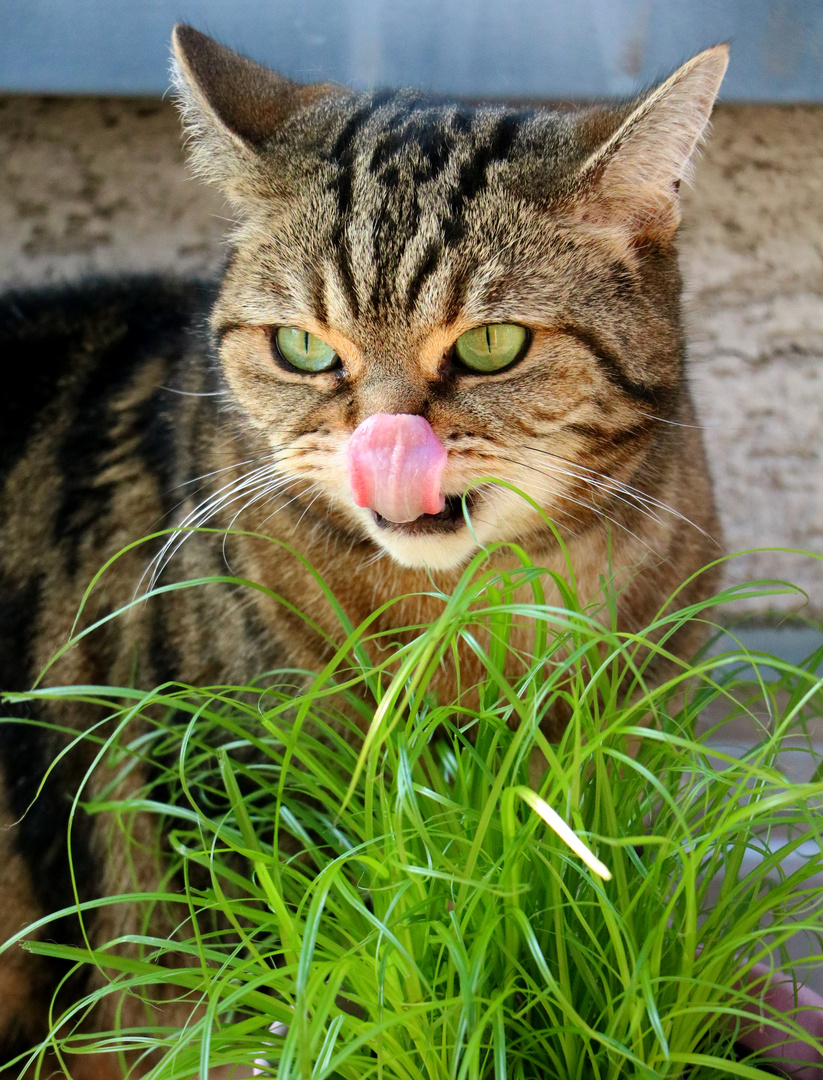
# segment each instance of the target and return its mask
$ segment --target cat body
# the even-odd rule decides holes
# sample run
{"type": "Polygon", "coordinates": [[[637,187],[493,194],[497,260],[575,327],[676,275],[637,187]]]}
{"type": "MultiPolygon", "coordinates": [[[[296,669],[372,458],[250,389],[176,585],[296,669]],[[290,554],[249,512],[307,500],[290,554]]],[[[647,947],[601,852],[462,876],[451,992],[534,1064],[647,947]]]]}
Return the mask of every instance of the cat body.
{"type": "MultiPolygon", "coordinates": [[[[304,559],[324,578],[354,625],[396,596],[374,630],[429,624],[443,610],[431,582],[447,594],[478,547],[501,540],[522,543],[533,560],[566,576],[566,560],[553,530],[528,500],[483,478],[496,477],[521,490],[546,512],[566,543],[582,598],[595,598],[605,576],[616,580],[618,626],[629,631],[644,627],[682,582],[682,605],[703,598],[717,584],[714,573],[692,576],[719,553],[710,482],[686,380],[675,237],[679,218],[677,190],[709,114],[727,60],[724,48],[709,50],[631,106],[564,113],[442,103],[406,91],[358,95],[333,86],[298,87],[183,26],[175,34],[182,106],[197,171],[221,185],[239,214],[230,259],[218,286],[136,278],[8,298],[0,312],[0,339],[8,370],[21,372],[21,395],[0,405],[3,527],[0,543],[0,688],[25,691],[66,641],[90,579],[107,559],[151,532],[204,525],[216,531],[167,534],[130,548],[110,566],[86,601],[81,626],[129,604],[147,585],[222,575],[262,584],[264,591],[217,583],[157,595],[64,651],[47,672],[46,685],[242,684],[277,666],[317,670],[340,635],[338,618],[304,559]]],[[[40,783],[64,742],[41,726],[0,726],[3,774],[0,843],[1,936],[75,900],[65,846],[71,799],[93,758],[93,745],[77,747],[40,783]]],[[[12,949],[0,958],[0,1062],[44,1035],[48,1005],[65,968],[12,949]]],[[[123,891],[131,875],[153,881],[153,862],[135,866],[111,851],[97,821],[77,813],[71,842],[81,900],[123,891]]],[[[93,939],[103,941],[132,930],[127,906],[88,919],[93,939]]],[[[89,726],[89,714],[76,704],[41,714],[80,731],[89,726]]],[[[49,937],[78,941],[79,925],[69,917],[48,930],[49,937]]],[[[455,696],[454,673],[442,667],[433,684],[445,700],[455,696]]],[[[687,628],[671,646],[685,655],[699,643],[699,631],[687,628]]],[[[477,660],[467,653],[461,679],[472,684],[477,660]]],[[[518,565],[504,549],[491,556],[494,566],[518,565]]]]}

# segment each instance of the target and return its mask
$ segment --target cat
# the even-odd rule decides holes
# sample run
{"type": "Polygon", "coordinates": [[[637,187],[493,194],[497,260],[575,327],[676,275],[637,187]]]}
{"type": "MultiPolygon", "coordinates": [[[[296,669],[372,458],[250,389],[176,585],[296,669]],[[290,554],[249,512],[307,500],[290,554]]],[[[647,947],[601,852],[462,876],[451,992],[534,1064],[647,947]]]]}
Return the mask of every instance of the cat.
{"type": "MultiPolygon", "coordinates": [[[[357,94],[335,85],[297,85],[183,25],[173,34],[179,99],[194,170],[223,189],[237,216],[230,257],[217,285],[148,278],[101,281],[5,298],[0,316],[6,370],[20,372],[20,393],[0,401],[0,462],[4,477],[0,547],[0,690],[25,690],[66,640],[88,581],[105,560],[146,534],[184,525],[255,530],[294,545],[324,577],[355,625],[391,597],[406,597],[380,618],[377,629],[429,623],[440,609],[429,582],[448,592],[479,546],[517,540],[535,560],[563,574],[566,565],[554,534],[535,507],[505,487],[474,482],[493,475],[523,491],[549,515],[568,547],[583,598],[597,595],[603,575],[616,579],[618,625],[640,629],[683,581],[682,605],[698,601],[716,587],[717,572],[696,573],[718,556],[718,528],[704,453],[686,378],[678,264],[679,184],[687,177],[728,61],[724,45],[699,54],[661,85],[628,104],[563,111],[443,102],[407,90],[357,94]]],[[[47,684],[243,683],[276,665],[315,670],[329,655],[322,635],[267,593],[213,584],[161,595],[64,652],[48,671],[47,684]]],[[[90,763],[93,747],[78,746],[40,783],[62,744],[40,726],[1,724],[0,877],[3,938],[42,915],[74,903],[65,840],[70,801],[90,763]]],[[[300,560],[255,536],[180,533],[126,550],[88,598],[84,625],[131,601],[141,582],[231,574],[262,584],[302,611],[333,639],[339,631],[330,605],[300,560]]],[[[0,958],[0,1063],[44,1036],[49,1003],[67,968],[12,949],[0,958]]],[[[130,875],[155,873],[109,850],[99,822],[77,811],[71,844],[81,900],[118,893],[130,875]]],[[[88,917],[93,941],[131,931],[127,906],[88,917]]],[[[79,704],[48,715],[80,730],[91,722],[79,704]]],[[[698,627],[686,627],[669,646],[685,656],[701,641],[698,627]]],[[[77,941],[79,926],[69,917],[47,929],[51,939],[77,941]]],[[[446,699],[454,692],[453,673],[442,667],[434,682],[446,699]]],[[[78,979],[63,988],[61,1007],[89,988],[78,979]]],[[[104,1004],[94,1022],[103,1030],[114,1023],[104,1004]]],[[[464,681],[478,663],[465,656],[464,681]]],[[[496,565],[515,565],[501,550],[496,565]]]]}

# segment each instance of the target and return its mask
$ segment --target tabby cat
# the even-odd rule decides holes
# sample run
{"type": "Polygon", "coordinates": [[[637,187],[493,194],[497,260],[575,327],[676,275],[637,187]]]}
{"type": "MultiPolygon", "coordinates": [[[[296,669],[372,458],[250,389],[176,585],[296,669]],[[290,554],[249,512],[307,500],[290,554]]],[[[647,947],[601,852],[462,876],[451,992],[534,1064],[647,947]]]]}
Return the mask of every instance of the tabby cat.
{"type": "MultiPolygon", "coordinates": [[[[678,191],[706,125],[728,58],[722,45],[698,55],[659,87],[626,105],[570,111],[445,103],[413,92],[354,93],[335,85],[298,85],[180,25],[174,36],[180,102],[194,169],[224,190],[237,216],[230,258],[218,286],[147,278],[106,282],[7,298],[0,313],[4,365],[20,375],[20,394],[0,399],[3,528],[0,546],[0,689],[26,689],[65,640],[90,577],[107,558],[145,534],[179,524],[254,529],[294,544],[323,575],[355,625],[391,596],[450,589],[478,545],[515,539],[546,567],[565,569],[555,536],[532,506],[505,487],[472,483],[490,474],[510,483],[544,507],[568,544],[583,597],[597,594],[603,574],[617,577],[619,626],[639,629],[678,585],[717,555],[717,529],[704,453],[686,380],[677,255],[678,191]]],[[[266,593],[215,584],[164,595],[85,639],[48,670],[50,684],[243,683],[278,664],[315,669],[327,654],[321,637],[266,593]]],[[[60,745],[43,727],[3,724],[0,865],[3,936],[73,900],[65,841],[70,801],[93,750],[77,747],[41,782],[60,745]]],[[[259,538],[195,533],[134,547],[117,561],[86,605],[86,622],[130,601],[140,584],[225,573],[265,584],[334,637],[338,623],[304,564],[259,538]]],[[[50,999],[66,970],[14,948],[0,958],[0,1062],[42,1037],[50,999]]],[[[99,821],[77,812],[72,855],[83,899],[121,891],[130,871],[150,882],[153,871],[109,849],[99,821]]],[[[432,596],[401,602],[382,618],[381,628],[431,621],[440,605],[432,596]]],[[[105,908],[87,922],[96,941],[131,931],[129,908],[105,908]]],[[[710,572],[689,583],[681,601],[697,601],[716,584],[710,572]]],[[[82,729],[90,720],[78,705],[48,715],[82,729]]],[[[75,942],[79,925],[65,918],[47,936],[75,942]]],[[[443,695],[453,694],[452,674],[443,668],[436,680],[443,695]]],[[[686,630],[674,648],[692,650],[699,634],[686,630]]],[[[89,987],[68,983],[62,1005],[89,987]]]]}

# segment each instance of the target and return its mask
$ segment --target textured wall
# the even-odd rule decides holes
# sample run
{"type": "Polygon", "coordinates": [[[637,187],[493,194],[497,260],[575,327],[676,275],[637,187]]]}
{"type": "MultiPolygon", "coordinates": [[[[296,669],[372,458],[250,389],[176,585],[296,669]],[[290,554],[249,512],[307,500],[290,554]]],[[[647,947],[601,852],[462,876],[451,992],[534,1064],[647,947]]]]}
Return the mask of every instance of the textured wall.
{"type": "MultiPolygon", "coordinates": [[[[688,293],[693,382],[706,433],[729,551],[777,544],[823,552],[823,107],[720,106],[716,112],[712,138],[697,169],[695,188],[685,193],[683,251],[688,293]]],[[[0,97],[0,285],[72,279],[92,271],[167,269],[181,273],[208,271],[220,263],[227,211],[219,197],[186,178],[172,105],[152,99],[51,99],[0,97]]],[[[771,553],[745,556],[730,565],[729,580],[740,581],[755,577],[786,577],[807,589],[813,601],[805,613],[823,615],[823,563],[771,553]]],[[[798,608],[796,599],[760,605],[798,608]]]]}
{"type": "MultiPolygon", "coordinates": [[[[693,381],[705,430],[728,551],[774,544],[823,553],[823,108],[728,106],[717,109],[712,135],[684,204],[683,266],[688,286],[693,381]]],[[[816,614],[823,614],[823,562],[770,553],[737,559],[729,568],[729,580],[742,581],[757,577],[786,577],[807,590],[816,614]]],[[[799,603],[783,601],[780,606],[797,608],[799,603]]]]}

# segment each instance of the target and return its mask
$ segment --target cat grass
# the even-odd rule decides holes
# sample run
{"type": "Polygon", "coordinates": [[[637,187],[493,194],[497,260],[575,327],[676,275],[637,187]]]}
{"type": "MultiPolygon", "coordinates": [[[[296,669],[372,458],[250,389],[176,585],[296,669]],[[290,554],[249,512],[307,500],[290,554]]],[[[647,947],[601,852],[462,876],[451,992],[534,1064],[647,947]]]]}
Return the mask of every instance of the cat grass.
{"type": "Polygon", "coordinates": [[[741,648],[730,631],[713,630],[714,646],[688,664],[667,653],[667,641],[687,618],[716,624],[728,602],[786,591],[780,582],[757,582],[680,611],[675,596],[643,634],[620,633],[613,624],[609,585],[599,606],[579,604],[574,584],[533,566],[522,551],[519,570],[491,571],[482,553],[470,564],[435,624],[379,638],[371,620],[355,629],[340,612],[343,643],[322,672],[276,671],[245,687],[71,688],[40,690],[26,698],[80,696],[105,707],[107,719],[90,735],[115,779],[92,803],[79,791],[74,811],[114,815],[113,844],[128,844],[134,814],[151,814],[168,838],[169,869],[157,894],[116,897],[79,905],[83,911],[140,900],[151,928],[157,904],[167,908],[179,930],[173,940],[135,934],[95,949],[28,940],[26,949],[99,968],[101,985],[67,1015],[54,1017],[53,1036],[18,1066],[57,1054],[68,1072],[88,1053],[120,1054],[124,1067],[162,1078],[270,1075],[286,1080],[420,1080],[567,1080],[571,1078],[765,1076],[762,1059],[741,1057],[738,1036],[760,1009],[787,1038],[810,1041],[792,1014],[771,1016],[749,974],[757,963],[790,969],[786,943],[804,932],[811,963],[819,961],[822,764],[811,740],[823,717],[822,647],[800,667],[741,648]],[[124,993],[146,998],[146,1025],[89,1037],[82,1029],[85,1012],[124,993]],[[487,676],[451,701],[438,701],[428,686],[439,664],[459,665],[458,643],[482,657],[487,676]],[[192,1005],[185,1029],[167,1029],[152,1004],[159,989],[192,1005]],[[752,745],[738,756],[722,748],[723,724],[747,721],[752,745]],[[124,780],[139,758],[152,762],[152,784],[123,799],[124,780]],[[560,707],[570,718],[562,741],[551,745],[541,733],[541,719],[560,707]],[[777,759],[787,746],[803,758],[807,782],[788,784],[777,759]],[[533,627],[531,648],[511,657],[511,627],[524,622],[533,627]],[[671,675],[658,685],[648,679],[650,664],[665,654],[671,675]]]}

